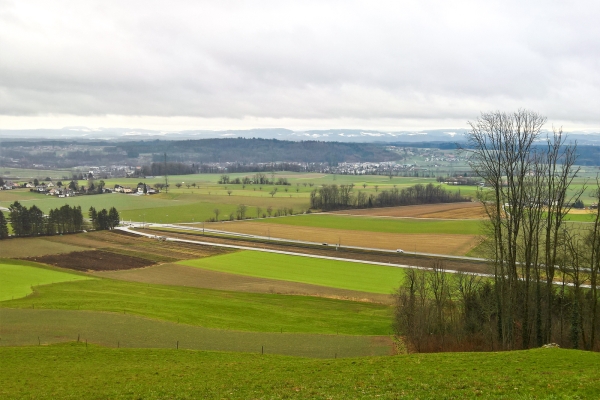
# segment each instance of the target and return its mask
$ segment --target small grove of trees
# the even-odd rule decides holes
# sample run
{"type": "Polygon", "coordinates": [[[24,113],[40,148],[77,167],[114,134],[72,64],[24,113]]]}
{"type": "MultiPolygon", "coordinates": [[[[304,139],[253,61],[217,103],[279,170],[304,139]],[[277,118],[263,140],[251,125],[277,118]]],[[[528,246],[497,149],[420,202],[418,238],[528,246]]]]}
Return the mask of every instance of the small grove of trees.
{"type": "Polygon", "coordinates": [[[395,300],[394,329],[396,334],[401,337],[406,348],[410,352],[469,351],[491,351],[500,349],[495,332],[496,318],[492,282],[474,274],[461,273],[453,274],[445,272],[441,262],[436,262],[431,270],[406,269],[402,285],[394,295],[395,300]]]}
{"type": "Polygon", "coordinates": [[[314,209],[329,210],[355,208],[382,207],[455,202],[470,201],[470,198],[461,196],[459,192],[451,192],[442,187],[431,183],[426,185],[419,184],[409,187],[401,189],[393,188],[389,190],[383,190],[376,195],[373,194],[369,195],[359,190],[355,195],[353,191],[355,185],[324,185],[321,188],[313,190],[310,197],[310,208],[314,209]]]}
{"type": "MultiPolygon", "coordinates": [[[[531,348],[554,342],[564,347],[600,350],[598,306],[598,275],[600,271],[600,210],[596,210],[592,224],[566,225],[565,218],[573,205],[577,204],[585,187],[569,191],[571,184],[578,172],[576,144],[568,143],[561,130],[554,130],[545,139],[545,145],[538,145],[545,118],[531,111],[521,110],[513,113],[484,113],[476,122],[470,123],[471,130],[467,135],[470,167],[485,182],[487,189],[478,192],[478,196],[487,214],[484,246],[493,275],[483,281],[471,278],[452,284],[434,268],[431,276],[409,275],[397,295],[396,330],[416,351],[465,350],[504,350],[531,348]]],[[[600,200],[600,180],[597,179],[595,197],[600,200]]]]}
{"type": "Polygon", "coordinates": [[[94,207],[90,207],[88,214],[90,221],[94,230],[111,230],[115,228],[119,224],[120,220],[120,216],[118,212],[115,207],[111,207],[109,211],[103,209],[98,212],[94,207]]]}
{"type": "Polygon", "coordinates": [[[47,216],[35,205],[28,208],[16,201],[9,206],[9,216],[12,229],[14,236],[18,237],[61,234],[77,232],[83,230],[83,217],[80,206],[72,207],[67,205],[51,210],[47,216]]]}

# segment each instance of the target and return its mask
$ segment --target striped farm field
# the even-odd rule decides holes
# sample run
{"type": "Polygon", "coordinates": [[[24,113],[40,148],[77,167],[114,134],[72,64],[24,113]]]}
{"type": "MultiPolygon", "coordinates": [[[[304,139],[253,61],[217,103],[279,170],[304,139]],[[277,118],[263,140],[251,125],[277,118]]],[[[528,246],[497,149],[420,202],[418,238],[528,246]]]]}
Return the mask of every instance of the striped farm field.
{"type": "Polygon", "coordinates": [[[177,286],[155,285],[100,278],[33,287],[36,295],[0,302],[0,308],[53,310],[94,311],[140,316],[156,320],[167,321],[216,329],[262,332],[282,332],[361,335],[387,335],[390,330],[391,309],[388,305],[332,299],[317,297],[223,291],[177,286]]]}
{"type": "Polygon", "coordinates": [[[17,346],[48,345],[79,340],[106,347],[135,348],[172,348],[202,350],[257,353],[262,351],[266,354],[280,354],[305,357],[333,358],[391,354],[393,340],[388,336],[374,336],[302,333],[292,333],[282,329],[275,332],[255,332],[209,328],[187,324],[151,319],[129,314],[71,310],[36,309],[0,309],[0,334],[2,339],[0,349],[5,346],[17,346]]]}
{"type": "Polygon", "coordinates": [[[340,261],[253,251],[242,251],[219,256],[209,257],[201,259],[180,261],[179,264],[216,271],[273,279],[297,282],[374,293],[391,294],[400,284],[404,275],[404,270],[399,268],[340,261]]]}
{"type": "Polygon", "coordinates": [[[480,203],[476,202],[461,202],[457,203],[446,203],[406,206],[375,208],[336,211],[332,214],[346,215],[388,217],[409,218],[455,219],[482,219],[486,218],[485,211],[480,203]]]}
{"type": "Polygon", "coordinates": [[[361,217],[327,214],[313,214],[309,215],[304,215],[256,220],[260,223],[279,224],[284,225],[339,229],[388,233],[398,233],[415,234],[419,233],[432,234],[455,234],[476,235],[481,233],[481,224],[478,220],[470,221],[435,220],[392,219],[361,217]]]}
{"type": "Polygon", "coordinates": [[[44,268],[28,262],[12,260],[0,260],[0,301],[24,297],[32,293],[32,286],[44,285],[68,281],[85,280],[92,278],[81,275],[56,270],[44,268]]]}
{"type": "MultiPolygon", "coordinates": [[[[355,246],[391,250],[402,249],[406,252],[417,252],[454,255],[465,255],[480,243],[479,236],[474,234],[409,233],[386,233],[345,229],[336,229],[324,227],[296,226],[270,222],[286,219],[287,218],[273,218],[268,220],[252,221],[242,221],[205,224],[206,228],[275,238],[308,241],[333,245],[339,243],[343,246],[355,246]]],[[[305,217],[290,217],[286,220],[296,219],[300,220],[305,217]]],[[[405,221],[396,219],[389,222],[401,223],[405,221]]],[[[359,220],[368,219],[363,217],[354,217],[353,219],[359,220]]],[[[326,215],[322,217],[331,217],[326,215]]]]}

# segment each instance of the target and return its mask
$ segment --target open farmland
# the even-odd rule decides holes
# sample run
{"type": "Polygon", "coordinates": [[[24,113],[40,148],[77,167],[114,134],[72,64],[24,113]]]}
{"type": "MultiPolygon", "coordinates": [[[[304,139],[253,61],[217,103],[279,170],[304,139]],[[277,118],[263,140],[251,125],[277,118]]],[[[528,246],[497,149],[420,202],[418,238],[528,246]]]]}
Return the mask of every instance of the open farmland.
{"type": "Polygon", "coordinates": [[[375,355],[390,355],[393,350],[391,338],[387,336],[371,336],[301,333],[291,333],[284,330],[275,332],[257,332],[216,329],[174,322],[156,320],[133,315],[90,311],[43,309],[0,309],[0,320],[4,321],[0,329],[1,341],[0,346],[19,346],[44,345],[76,341],[79,337],[81,342],[109,347],[132,348],[172,348],[202,350],[246,352],[263,352],[267,354],[280,354],[304,357],[332,358],[337,357],[353,357],[375,355]]]}
{"type": "MultiPolygon", "coordinates": [[[[391,250],[402,249],[408,252],[417,252],[456,255],[464,255],[480,243],[478,235],[472,234],[409,233],[384,233],[367,230],[363,231],[354,229],[341,229],[272,223],[286,218],[273,218],[259,221],[241,221],[222,223],[206,224],[205,227],[224,231],[278,238],[309,241],[334,245],[341,242],[341,246],[356,246],[391,250]]],[[[383,220],[386,225],[391,221],[391,225],[398,220],[383,220]]],[[[356,220],[362,220],[367,219],[362,217],[351,217],[356,220]]],[[[317,217],[332,217],[324,214],[317,217]]],[[[291,217],[288,221],[292,218],[300,219],[305,217],[291,217]]],[[[406,220],[402,220],[396,225],[400,225],[406,220]]],[[[414,230],[414,223],[410,225],[414,230]]],[[[453,229],[460,229],[456,225],[453,229]]],[[[422,221],[416,221],[417,225],[422,221]]]]}
{"type": "Polygon", "coordinates": [[[7,398],[113,398],[117,399],[142,398],[218,399],[279,398],[302,399],[309,398],[332,399],[369,398],[387,399],[410,398],[434,399],[445,398],[596,398],[600,390],[597,368],[600,358],[598,353],[571,350],[551,349],[489,353],[446,353],[321,360],[270,355],[252,354],[203,352],[169,349],[111,349],[72,343],[62,345],[13,348],[0,348],[0,356],[5,367],[0,378],[0,396],[7,398]]]}
{"type": "Polygon", "coordinates": [[[29,259],[30,260],[56,266],[63,268],[81,271],[93,271],[116,270],[140,268],[155,264],[154,262],[148,259],[110,252],[94,250],[87,250],[89,251],[76,252],[60,255],[48,255],[29,259]]]}
{"type": "Polygon", "coordinates": [[[370,218],[328,214],[314,214],[310,215],[305,215],[258,220],[257,223],[263,223],[313,227],[388,233],[429,234],[453,234],[476,235],[481,234],[481,225],[479,221],[427,220],[370,218]]]}
{"type": "Polygon", "coordinates": [[[332,214],[378,217],[420,218],[447,219],[484,219],[486,215],[482,205],[477,202],[470,202],[466,203],[447,203],[393,207],[345,210],[334,212],[332,214]]]}
{"type": "MultiPolygon", "coordinates": [[[[255,217],[259,206],[264,214],[269,206],[276,210],[282,208],[293,209],[296,213],[308,210],[310,192],[324,184],[355,184],[354,192],[361,191],[372,195],[382,190],[406,187],[419,183],[426,184],[435,181],[430,178],[394,177],[390,180],[387,176],[365,176],[333,175],[309,173],[277,172],[273,174],[274,179],[287,178],[291,185],[225,184],[217,184],[221,174],[204,174],[173,176],[169,177],[170,187],[168,192],[150,196],[111,194],[59,198],[31,192],[27,188],[0,192],[0,207],[7,207],[14,201],[19,201],[28,206],[34,204],[44,211],[64,205],[79,206],[86,212],[90,206],[97,208],[117,207],[124,219],[128,220],[157,222],[181,222],[204,221],[214,216],[214,208],[220,209],[220,219],[227,219],[240,203],[249,206],[248,215],[255,217]],[[272,196],[270,192],[276,189],[277,193],[272,196]]],[[[128,187],[135,188],[140,181],[150,186],[165,182],[163,177],[151,178],[120,178],[103,180],[110,189],[116,184],[128,187]]],[[[252,177],[254,173],[229,174],[232,179],[246,177],[252,177]]],[[[448,186],[448,190],[459,190],[454,187],[448,186]]],[[[79,185],[87,183],[79,180],[79,185]]]]}
{"type": "Polygon", "coordinates": [[[400,285],[404,275],[403,270],[398,268],[305,257],[252,251],[243,251],[235,253],[195,260],[180,261],[179,264],[222,272],[289,281],[367,292],[390,294],[400,285]]]}
{"type": "Polygon", "coordinates": [[[261,278],[252,276],[221,272],[172,263],[156,265],[140,269],[96,272],[95,276],[135,282],[203,288],[229,291],[294,295],[313,296],[347,300],[391,304],[393,299],[389,294],[380,294],[368,292],[364,292],[276,279],[261,278]]]}
{"type": "Polygon", "coordinates": [[[284,332],[361,335],[387,335],[390,331],[391,308],[386,305],[304,296],[290,296],[271,294],[245,293],[183,287],[152,285],[106,279],[94,279],[35,287],[35,296],[1,302],[0,308],[83,310],[131,314],[161,320],[218,329],[264,332],[284,332]]]}
{"type": "Polygon", "coordinates": [[[0,259],[0,301],[24,297],[33,292],[32,287],[35,286],[51,284],[60,282],[84,280],[90,279],[90,277],[79,275],[42,267],[41,265],[29,262],[19,261],[14,260],[0,259]]]}
{"type": "Polygon", "coordinates": [[[181,243],[174,243],[158,242],[152,239],[127,234],[120,231],[99,231],[93,232],[46,237],[28,238],[16,238],[2,242],[2,256],[9,258],[32,258],[50,255],[64,254],[94,249],[141,258],[157,262],[167,262],[190,258],[195,258],[226,253],[231,250],[209,246],[188,245],[181,243]]]}

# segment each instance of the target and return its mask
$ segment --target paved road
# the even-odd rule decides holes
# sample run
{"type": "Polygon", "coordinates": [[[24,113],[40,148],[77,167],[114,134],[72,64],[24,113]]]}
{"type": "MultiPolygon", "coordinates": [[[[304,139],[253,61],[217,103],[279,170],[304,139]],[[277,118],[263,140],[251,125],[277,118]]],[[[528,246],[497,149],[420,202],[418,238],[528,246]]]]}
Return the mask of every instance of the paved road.
{"type": "MultiPolygon", "coordinates": [[[[236,249],[280,254],[313,258],[342,261],[399,268],[408,268],[424,270],[430,270],[430,268],[403,264],[388,263],[326,256],[277,250],[226,244],[176,238],[160,235],[150,234],[130,229],[134,227],[163,227],[181,229],[181,225],[165,224],[153,224],[131,223],[127,226],[115,228],[117,229],[142,236],[153,238],[164,237],[166,241],[178,242],[236,249]]],[[[286,239],[276,239],[280,241],[299,243],[317,244],[321,243],[288,240],[286,239]]],[[[492,278],[494,274],[470,273],[471,274],[483,277],[488,277],[492,278]]],[[[230,232],[206,229],[206,232],[231,234],[230,232]]],[[[446,273],[464,273],[464,271],[445,269],[446,273]]],[[[185,230],[198,231],[202,231],[202,228],[187,227],[185,230]]],[[[268,239],[265,237],[240,234],[236,236],[241,236],[268,239]]],[[[381,251],[380,249],[374,249],[355,247],[351,248],[381,251]]],[[[579,286],[585,288],[591,288],[591,285],[584,284],[579,286]]],[[[474,258],[465,257],[462,259],[473,260],[482,260],[474,258]]],[[[426,253],[408,253],[412,254],[429,255],[426,253]]],[[[571,283],[566,283],[566,286],[575,286],[571,283]]],[[[442,255],[432,255],[440,257],[449,257],[442,255]]],[[[560,282],[555,282],[556,285],[560,285],[560,282]]],[[[454,256],[453,258],[462,258],[454,256]]]]}
{"type": "MultiPolygon", "coordinates": [[[[363,264],[376,265],[399,268],[407,268],[429,270],[428,268],[418,266],[362,260],[345,258],[334,257],[294,252],[260,248],[237,245],[223,244],[211,242],[206,242],[199,240],[192,240],[169,237],[168,236],[151,234],[131,229],[133,227],[142,227],[142,223],[134,223],[129,226],[115,228],[116,229],[151,238],[157,238],[162,236],[168,241],[220,247],[263,252],[322,259],[350,262],[363,264]]],[[[170,227],[174,227],[177,225],[161,224],[151,224],[153,226],[170,227]]],[[[475,273],[473,274],[484,277],[493,277],[489,274],[475,273]]],[[[444,270],[450,273],[458,273],[462,271],[450,270],[444,270]]],[[[310,242],[297,242],[300,243],[312,243],[310,242]]],[[[150,224],[144,224],[146,228],[150,224]]]]}
{"type": "MultiPolygon", "coordinates": [[[[305,241],[290,239],[280,238],[269,236],[252,235],[221,230],[199,228],[199,227],[188,226],[184,224],[160,224],[154,223],[150,224],[146,223],[132,222],[132,226],[137,227],[142,227],[143,225],[147,227],[158,227],[200,232],[204,231],[208,233],[219,234],[253,239],[266,240],[274,242],[282,242],[313,245],[319,246],[324,244],[320,242],[305,241]]],[[[472,257],[448,255],[428,253],[403,251],[404,254],[411,255],[434,257],[449,259],[473,261],[486,261],[485,259],[472,257]]],[[[344,248],[391,253],[395,253],[398,251],[378,248],[374,248],[355,246],[350,246],[344,245],[344,248]]],[[[338,246],[335,244],[327,244],[333,247],[338,246]]]]}

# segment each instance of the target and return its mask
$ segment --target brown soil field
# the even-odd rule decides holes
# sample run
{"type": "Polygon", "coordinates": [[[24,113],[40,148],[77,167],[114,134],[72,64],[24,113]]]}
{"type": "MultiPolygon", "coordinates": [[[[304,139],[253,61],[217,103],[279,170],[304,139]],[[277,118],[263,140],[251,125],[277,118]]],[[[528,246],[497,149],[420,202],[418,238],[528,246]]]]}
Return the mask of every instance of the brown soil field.
{"type": "Polygon", "coordinates": [[[175,264],[160,264],[141,269],[116,271],[105,271],[94,273],[94,275],[115,279],[145,283],[173,285],[243,292],[266,293],[273,293],[289,295],[299,295],[325,297],[329,298],[390,304],[394,301],[390,295],[386,295],[332,288],[315,285],[284,281],[225,273],[175,264]]]}
{"type": "Polygon", "coordinates": [[[102,231],[58,236],[31,238],[20,238],[3,241],[0,250],[0,257],[7,258],[29,258],[57,254],[63,254],[94,249],[146,259],[155,262],[171,262],[184,259],[204,257],[228,252],[231,250],[209,246],[198,246],[168,242],[162,242],[132,234],[128,234],[121,231],[102,231]]]}
{"type": "Polygon", "coordinates": [[[332,214],[343,214],[361,216],[401,217],[422,218],[455,219],[485,219],[486,215],[482,205],[476,202],[463,202],[459,203],[450,203],[432,204],[408,206],[391,207],[351,210],[346,210],[334,212],[332,214]]]}
{"type": "Polygon", "coordinates": [[[275,238],[309,241],[334,245],[341,241],[341,245],[366,247],[379,249],[394,250],[400,248],[407,252],[420,252],[436,254],[459,255],[464,255],[479,244],[479,238],[475,235],[449,234],[404,234],[358,231],[324,228],[296,226],[247,221],[207,224],[205,228],[263,236],[269,235],[275,238]]]}
{"type": "Polygon", "coordinates": [[[76,252],[58,255],[48,255],[40,257],[35,257],[27,258],[27,260],[34,261],[56,266],[63,268],[81,271],[93,271],[120,270],[146,267],[155,264],[151,261],[136,257],[95,250],[76,252]]]}
{"type": "Polygon", "coordinates": [[[45,238],[15,238],[13,239],[3,240],[0,245],[0,258],[17,258],[34,257],[52,254],[59,254],[72,252],[86,250],[86,246],[79,246],[67,243],[60,243],[49,241],[45,238]]]}
{"type": "MultiPolygon", "coordinates": [[[[434,262],[441,260],[446,269],[459,271],[481,273],[488,273],[492,272],[489,265],[483,261],[471,260],[462,260],[422,256],[417,256],[409,254],[369,251],[340,247],[337,251],[334,246],[328,246],[318,247],[300,244],[253,241],[240,238],[229,238],[205,236],[201,234],[183,233],[160,231],[162,235],[177,238],[196,240],[206,242],[236,245],[248,247],[272,249],[293,252],[359,260],[398,264],[431,268],[434,262]]],[[[156,234],[157,230],[147,229],[146,233],[156,234]]]]}

